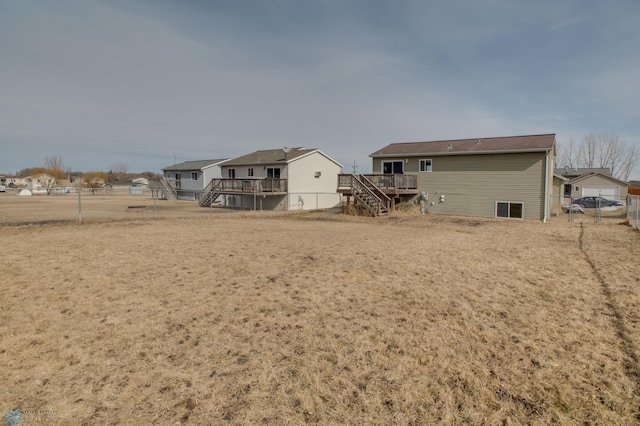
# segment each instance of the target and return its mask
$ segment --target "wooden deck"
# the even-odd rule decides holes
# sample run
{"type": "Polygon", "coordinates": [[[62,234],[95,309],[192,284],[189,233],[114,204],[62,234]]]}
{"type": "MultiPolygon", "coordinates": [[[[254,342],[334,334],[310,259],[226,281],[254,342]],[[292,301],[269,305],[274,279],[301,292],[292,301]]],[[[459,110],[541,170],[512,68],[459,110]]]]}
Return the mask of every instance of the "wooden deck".
{"type": "MultiPolygon", "coordinates": [[[[417,182],[417,175],[401,174],[364,174],[363,176],[376,186],[381,191],[389,196],[413,195],[418,193],[417,182]]],[[[352,194],[352,188],[354,175],[350,174],[338,174],[338,185],[337,192],[348,195],[352,194]]]]}
{"type": "Polygon", "coordinates": [[[249,194],[272,195],[287,194],[287,179],[263,178],[221,178],[219,179],[213,179],[205,190],[223,194],[249,194]]]}

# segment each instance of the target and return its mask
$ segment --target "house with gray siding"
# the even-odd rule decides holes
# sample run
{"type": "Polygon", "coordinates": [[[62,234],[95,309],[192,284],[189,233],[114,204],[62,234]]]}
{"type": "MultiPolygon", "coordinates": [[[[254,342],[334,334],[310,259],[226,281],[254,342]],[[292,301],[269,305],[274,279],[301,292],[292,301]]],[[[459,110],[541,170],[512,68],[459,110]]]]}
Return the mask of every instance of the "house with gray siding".
{"type": "Polygon", "coordinates": [[[214,159],[212,160],[206,160],[188,161],[163,168],[163,179],[161,183],[165,189],[164,192],[171,195],[174,198],[185,200],[197,200],[199,196],[212,179],[221,177],[221,165],[229,159],[214,159]]]}
{"type": "Polygon", "coordinates": [[[485,217],[545,220],[549,217],[552,206],[553,178],[555,154],[555,134],[533,135],[399,143],[392,143],[370,154],[374,176],[401,176],[406,175],[415,177],[416,190],[408,194],[395,194],[396,201],[421,201],[427,213],[485,217]]]}

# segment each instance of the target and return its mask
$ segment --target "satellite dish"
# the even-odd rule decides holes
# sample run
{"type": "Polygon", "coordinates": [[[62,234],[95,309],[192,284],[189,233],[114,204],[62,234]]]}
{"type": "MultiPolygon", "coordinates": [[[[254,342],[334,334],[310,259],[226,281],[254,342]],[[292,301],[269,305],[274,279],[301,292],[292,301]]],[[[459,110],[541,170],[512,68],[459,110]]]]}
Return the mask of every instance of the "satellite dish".
{"type": "Polygon", "coordinates": [[[283,149],[284,153],[286,154],[290,152],[291,150],[291,148],[285,146],[283,149]]]}

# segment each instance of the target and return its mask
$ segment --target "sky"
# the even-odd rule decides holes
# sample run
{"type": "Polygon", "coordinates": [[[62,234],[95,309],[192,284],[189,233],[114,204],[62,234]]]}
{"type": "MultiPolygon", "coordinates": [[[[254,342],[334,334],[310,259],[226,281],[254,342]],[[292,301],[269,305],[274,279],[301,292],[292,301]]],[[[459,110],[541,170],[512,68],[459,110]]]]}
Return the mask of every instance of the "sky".
{"type": "MultiPolygon", "coordinates": [[[[640,3],[636,0],[549,0],[527,1],[501,0],[201,0],[0,0],[0,174],[11,174],[28,167],[44,166],[46,157],[62,156],[65,166],[75,171],[109,170],[125,164],[130,172],[154,171],[187,160],[232,158],[258,150],[286,147],[317,148],[343,165],[343,172],[371,172],[371,154],[389,143],[554,133],[560,145],[591,133],[614,131],[624,143],[640,145],[640,3]]],[[[631,178],[640,179],[640,169],[631,178]]]]}

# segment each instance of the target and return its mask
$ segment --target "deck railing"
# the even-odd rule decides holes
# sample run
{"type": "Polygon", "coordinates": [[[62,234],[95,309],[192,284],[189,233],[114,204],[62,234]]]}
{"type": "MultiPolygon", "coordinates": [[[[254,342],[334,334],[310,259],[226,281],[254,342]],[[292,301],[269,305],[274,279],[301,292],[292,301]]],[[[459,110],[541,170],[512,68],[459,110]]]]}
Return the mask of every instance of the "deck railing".
{"type": "MultiPolygon", "coordinates": [[[[417,189],[417,175],[395,174],[364,174],[363,176],[367,179],[374,185],[386,192],[416,191],[417,189]]],[[[353,176],[352,174],[338,174],[338,189],[346,189],[351,188],[353,176]]]]}
{"type": "Polygon", "coordinates": [[[273,192],[287,192],[287,179],[265,178],[223,178],[219,179],[213,179],[211,185],[211,191],[218,192],[256,193],[273,192]]]}

